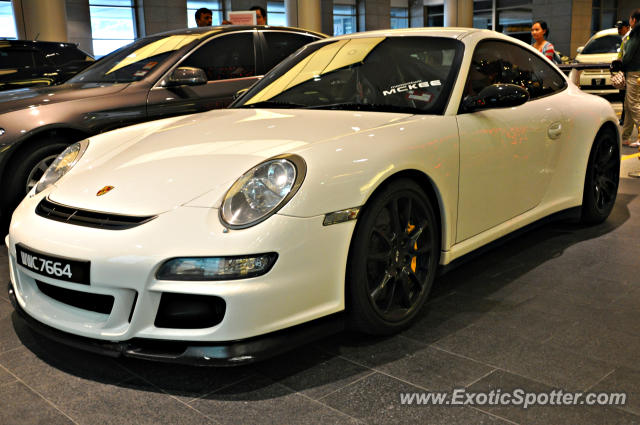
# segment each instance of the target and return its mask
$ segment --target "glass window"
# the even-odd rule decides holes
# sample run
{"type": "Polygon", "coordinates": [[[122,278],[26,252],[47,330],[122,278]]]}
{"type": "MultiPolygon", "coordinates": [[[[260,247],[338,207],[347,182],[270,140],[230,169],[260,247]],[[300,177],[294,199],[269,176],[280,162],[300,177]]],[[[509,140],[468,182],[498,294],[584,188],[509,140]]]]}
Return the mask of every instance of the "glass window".
{"type": "Polygon", "coordinates": [[[7,49],[0,49],[0,69],[29,68],[34,68],[34,61],[33,52],[30,50],[18,49],[11,48],[7,49]]]}
{"type": "Polygon", "coordinates": [[[100,57],[109,53],[124,45],[131,43],[136,37],[134,14],[132,0],[89,0],[94,56],[100,57]]]}
{"type": "Polygon", "coordinates": [[[439,5],[437,6],[427,6],[427,27],[444,27],[444,5],[439,5]]]}
{"type": "Polygon", "coordinates": [[[47,60],[51,61],[55,66],[66,67],[70,65],[83,63],[88,61],[92,61],[92,58],[82,51],[72,46],[64,46],[66,45],[52,46],[45,45],[40,47],[44,54],[47,60]]]}
{"type": "Polygon", "coordinates": [[[237,107],[299,107],[317,109],[348,110],[362,110],[409,113],[441,114],[448,100],[451,89],[456,79],[463,50],[462,43],[456,40],[433,37],[369,37],[318,43],[305,47],[298,55],[290,56],[259,82],[240,100],[237,107]]]}
{"type": "Polygon", "coordinates": [[[542,58],[538,57],[522,48],[506,42],[498,41],[484,41],[477,46],[473,56],[465,91],[465,95],[477,95],[484,87],[499,83],[519,85],[527,89],[531,99],[551,94],[565,88],[566,83],[563,77],[548,63],[542,58]]]}
{"type": "Polygon", "coordinates": [[[531,34],[531,29],[533,22],[531,6],[530,5],[521,8],[517,7],[506,9],[498,9],[497,13],[498,25],[496,29],[497,30],[520,40],[528,44],[532,41],[531,34]]]}
{"type": "Polygon", "coordinates": [[[621,43],[621,36],[614,34],[600,37],[590,40],[584,48],[581,54],[611,53],[617,53],[620,47],[621,43]]]}
{"type": "Polygon", "coordinates": [[[8,38],[13,39],[17,39],[17,34],[14,17],[12,5],[10,0],[0,0],[0,37],[8,38]]]}
{"type": "Polygon", "coordinates": [[[173,53],[183,48],[190,49],[192,45],[201,41],[202,35],[198,34],[174,34],[167,36],[154,36],[146,37],[113,52],[74,76],[69,83],[125,83],[142,80],[160,64],[164,61],[172,58],[173,53]]]}
{"type": "Polygon", "coordinates": [[[189,0],[187,2],[187,19],[188,27],[192,28],[197,26],[195,19],[195,14],[198,9],[203,8],[207,8],[212,10],[212,25],[221,25],[223,18],[223,12],[221,2],[220,0],[199,1],[189,0]]]}
{"type": "Polygon", "coordinates": [[[248,77],[255,76],[255,58],[253,42],[253,32],[224,35],[216,38],[202,46],[179,65],[199,68],[204,70],[209,81],[248,77]]]}
{"type": "Polygon", "coordinates": [[[265,38],[267,50],[264,55],[264,62],[265,70],[269,70],[288,56],[304,45],[319,39],[318,38],[300,34],[272,31],[265,31],[263,34],[265,38]]]}
{"type": "Polygon", "coordinates": [[[481,0],[479,1],[474,1],[473,6],[473,27],[480,29],[493,29],[492,17],[493,11],[493,0],[481,0]]]}
{"type": "Polygon", "coordinates": [[[592,19],[591,26],[592,34],[600,30],[613,27],[617,19],[618,4],[618,0],[592,0],[592,19]]]}
{"type": "Polygon", "coordinates": [[[355,4],[334,4],[333,9],[333,15],[334,35],[342,35],[357,32],[357,22],[356,8],[355,4]]]}
{"type": "Polygon", "coordinates": [[[287,25],[286,19],[285,6],[284,1],[267,1],[267,21],[268,25],[285,26],[287,25]]]}
{"type": "Polygon", "coordinates": [[[409,23],[408,12],[408,8],[400,7],[390,7],[390,28],[394,29],[399,28],[408,28],[409,23]]]}

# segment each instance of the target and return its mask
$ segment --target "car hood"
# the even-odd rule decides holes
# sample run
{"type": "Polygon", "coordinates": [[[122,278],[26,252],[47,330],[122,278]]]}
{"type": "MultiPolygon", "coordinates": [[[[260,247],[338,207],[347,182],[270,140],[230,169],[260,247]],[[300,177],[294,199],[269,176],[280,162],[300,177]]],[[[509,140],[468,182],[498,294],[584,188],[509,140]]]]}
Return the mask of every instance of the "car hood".
{"type": "Polygon", "coordinates": [[[30,107],[48,105],[71,100],[108,95],[119,92],[128,86],[128,84],[107,84],[84,83],[80,84],[65,84],[57,86],[26,88],[11,90],[0,92],[0,113],[5,113],[30,107]]]}
{"type": "Polygon", "coordinates": [[[581,63],[610,63],[617,58],[617,53],[596,53],[592,54],[578,54],[575,59],[576,62],[581,63]]]}
{"type": "Polygon", "coordinates": [[[147,123],[110,132],[90,139],[89,147],[79,164],[60,180],[48,196],[52,201],[82,209],[130,215],[151,215],[158,214],[188,203],[206,193],[206,199],[219,199],[214,205],[191,202],[192,206],[217,207],[221,198],[237,178],[262,161],[279,154],[300,152],[315,144],[331,139],[342,138],[407,118],[410,114],[372,112],[264,109],[228,109],[147,123]],[[105,186],[114,186],[112,190],[101,196],[96,195],[105,186]]]}

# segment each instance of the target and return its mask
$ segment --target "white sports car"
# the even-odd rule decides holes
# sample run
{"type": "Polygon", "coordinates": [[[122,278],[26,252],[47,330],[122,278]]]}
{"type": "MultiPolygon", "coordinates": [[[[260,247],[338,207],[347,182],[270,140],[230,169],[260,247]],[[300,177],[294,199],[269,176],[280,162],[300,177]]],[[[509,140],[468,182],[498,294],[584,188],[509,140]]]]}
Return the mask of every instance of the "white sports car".
{"type": "Polygon", "coordinates": [[[60,155],[14,213],[7,240],[11,276],[10,295],[15,307],[35,329],[66,343],[107,354],[201,364],[237,364],[256,360],[348,325],[370,334],[389,334],[407,327],[425,302],[439,265],[444,265],[519,228],[561,211],[577,212],[584,224],[605,221],[615,203],[620,163],[620,144],[616,116],[606,100],[581,92],[553,64],[528,45],[493,31],[453,28],[366,32],[328,39],[308,45],[284,61],[227,109],[145,123],[96,136],[72,145],[60,155]]]}

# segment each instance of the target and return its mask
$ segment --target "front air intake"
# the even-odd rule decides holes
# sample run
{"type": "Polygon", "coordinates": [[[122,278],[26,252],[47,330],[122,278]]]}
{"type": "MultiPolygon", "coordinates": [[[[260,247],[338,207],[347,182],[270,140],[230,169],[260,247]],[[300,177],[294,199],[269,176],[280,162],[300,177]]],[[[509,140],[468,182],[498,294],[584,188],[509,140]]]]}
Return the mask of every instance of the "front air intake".
{"type": "Polygon", "coordinates": [[[43,294],[59,302],[81,309],[95,312],[103,314],[110,314],[114,303],[114,297],[109,295],[82,292],[56,286],[52,285],[36,280],[37,287],[43,294]]]}
{"type": "Polygon", "coordinates": [[[75,208],[53,202],[45,198],[36,207],[36,214],[45,218],[74,225],[112,230],[123,230],[132,228],[152,220],[158,216],[132,216],[109,213],[105,213],[75,208]]]}

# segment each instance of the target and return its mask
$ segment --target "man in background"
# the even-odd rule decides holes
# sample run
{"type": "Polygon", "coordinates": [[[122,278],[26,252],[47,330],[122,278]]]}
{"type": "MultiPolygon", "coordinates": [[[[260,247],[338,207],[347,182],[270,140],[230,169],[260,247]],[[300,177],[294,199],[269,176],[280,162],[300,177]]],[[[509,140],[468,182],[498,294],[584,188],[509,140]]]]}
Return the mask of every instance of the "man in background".
{"type": "Polygon", "coordinates": [[[256,23],[259,25],[266,25],[267,23],[267,17],[266,10],[263,8],[259,6],[254,6],[249,9],[256,12],[256,23]]]}
{"type": "Polygon", "coordinates": [[[212,12],[210,9],[206,8],[199,8],[195,13],[195,20],[198,27],[212,26],[212,12]]]}
{"type": "MultiPolygon", "coordinates": [[[[628,39],[630,32],[630,26],[628,20],[620,20],[616,22],[615,26],[618,30],[618,34],[622,37],[622,40],[618,54],[618,59],[622,60],[624,45],[628,39]]],[[[622,109],[620,121],[619,120],[620,125],[623,125],[624,121],[625,112],[624,107],[624,101],[623,103],[623,109],[622,109]]],[[[624,100],[625,94],[625,90],[620,90],[620,97],[624,100]]]]}

